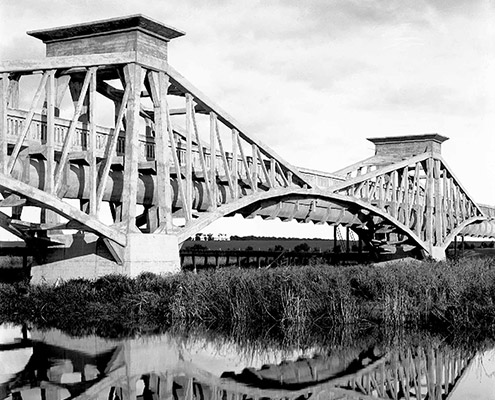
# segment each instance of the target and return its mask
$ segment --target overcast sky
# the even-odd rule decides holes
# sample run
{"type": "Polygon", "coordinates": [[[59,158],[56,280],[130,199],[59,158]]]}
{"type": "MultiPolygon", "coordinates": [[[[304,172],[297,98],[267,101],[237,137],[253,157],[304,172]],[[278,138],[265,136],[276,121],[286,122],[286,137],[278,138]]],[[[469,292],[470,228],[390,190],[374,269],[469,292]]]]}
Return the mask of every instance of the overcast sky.
{"type": "Polygon", "coordinates": [[[365,138],[437,132],[450,138],[443,146],[443,155],[468,192],[480,203],[495,204],[495,0],[438,0],[384,1],[350,0],[268,1],[100,0],[61,1],[57,0],[1,0],[0,5],[0,60],[44,57],[44,44],[26,35],[26,31],[140,13],[186,32],[185,36],[172,41],[169,47],[169,62],[190,81],[239,121],[253,137],[262,140],[293,165],[332,172],[373,154],[373,146],[365,138]]]}

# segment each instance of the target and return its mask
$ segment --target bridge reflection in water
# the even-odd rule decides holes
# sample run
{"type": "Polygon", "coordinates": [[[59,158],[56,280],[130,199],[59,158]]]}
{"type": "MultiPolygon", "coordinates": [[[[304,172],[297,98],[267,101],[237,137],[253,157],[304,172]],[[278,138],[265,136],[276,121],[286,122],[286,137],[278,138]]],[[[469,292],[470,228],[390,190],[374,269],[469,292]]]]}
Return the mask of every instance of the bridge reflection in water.
{"type": "MultiPolygon", "coordinates": [[[[376,348],[365,351],[355,348],[342,353],[338,351],[316,356],[309,353],[296,352],[291,354],[292,361],[283,361],[281,352],[248,352],[240,350],[231,343],[213,344],[206,341],[194,342],[178,339],[168,335],[119,341],[109,341],[95,337],[71,338],[57,331],[42,332],[32,331],[32,354],[23,370],[14,374],[5,382],[0,384],[0,398],[20,399],[61,400],[65,399],[152,400],[172,399],[179,400],[338,399],[448,399],[455,392],[468,367],[475,358],[475,351],[458,350],[445,346],[432,346],[395,349],[380,351],[376,348]]],[[[14,349],[14,344],[2,345],[3,354],[14,349]]],[[[17,345],[26,346],[26,339],[17,345]]]]}

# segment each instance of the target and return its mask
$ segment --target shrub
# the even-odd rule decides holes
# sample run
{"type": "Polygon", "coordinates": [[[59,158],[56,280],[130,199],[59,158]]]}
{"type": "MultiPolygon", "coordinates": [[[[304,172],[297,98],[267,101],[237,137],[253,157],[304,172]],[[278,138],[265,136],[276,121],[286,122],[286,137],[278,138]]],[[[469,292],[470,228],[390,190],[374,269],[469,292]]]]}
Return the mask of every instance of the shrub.
{"type": "Polygon", "coordinates": [[[356,266],[343,268],[323,265],[266,269],[223,269],[216,271],[205,271],[198,274],[185,273],[162,277],[147,272],[134,279],[117,275],[108,276],[94,280],[72,280],[56,286],[0,285],[0,320],[5,321],[29,321],[34,324],[57,327],[69,331],[95,331],[106,336],[125,335],[130,333],[163,331],[173,326],[205,326],[227,332],[277,332],[288,337],[300,335],[315,329],[326,330],[351,326],[380,326],[390,329],[429,329],[444,330],[475,329],[481,332],[495,333],[495,259],[435,263],[398,261],[385,266],[375,265],[356,266]]]}

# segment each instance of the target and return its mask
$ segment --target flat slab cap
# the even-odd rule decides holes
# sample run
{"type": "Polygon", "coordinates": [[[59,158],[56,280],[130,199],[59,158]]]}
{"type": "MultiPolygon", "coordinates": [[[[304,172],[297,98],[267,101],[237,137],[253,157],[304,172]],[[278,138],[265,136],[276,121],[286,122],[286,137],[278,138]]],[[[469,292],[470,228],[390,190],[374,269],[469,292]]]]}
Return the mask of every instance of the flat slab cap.
{"type": "Polygon", "coordinates": [[[394,156],[404,157],[405,156],[411,156],[423,153],[427,151],[432,151],[437,153],[441,153],[441,144],[449,138],[435,133],[429,133],[427,134],[388,137],[372,138],[366,139],[375,144],[375,155],[385,156],[389,157],[394,156]]]}
{"type": "Polygon", "coordinates": [[[373,138],[367,138],[367,140],[375,144],[383,144],[387,143],[388,144],[399,143],[422,142],[427,142],[431,141],[436,142],[441,144],[450,138],[443,136],[436,133],[428,133],[426,134],[410,135],[400,136],[396,136],[373,138]]]}
{"type": "Polygon", "coordinates": [[[163,24],[141,14],[127,16],[97,21],[46,29],[30,31],[27,34],[41,40],[46,43],[49,42],[60,41],[73,38],[99,35],[132,30],[140,30],[166,41],[185,35],[185,33],[172,27],[163,24]]]}

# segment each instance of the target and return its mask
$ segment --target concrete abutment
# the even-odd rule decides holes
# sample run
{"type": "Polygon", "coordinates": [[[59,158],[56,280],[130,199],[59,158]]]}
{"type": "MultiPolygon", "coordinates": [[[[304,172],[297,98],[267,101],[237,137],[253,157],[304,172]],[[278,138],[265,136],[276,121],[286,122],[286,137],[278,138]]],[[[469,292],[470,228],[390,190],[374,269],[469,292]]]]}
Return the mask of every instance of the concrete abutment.
{"type": "Polygon", "coordinates": [[[117,260],[104,242],[94,234],[73,234],[73,240],[65,245],[59,247],[49,248],[36,254],[31,269],[31,284],[54,283],[58,281],[81,278],[94,279],[111,274],[123,274],[131,277],[135,277],[144,272],[150,272],[160,275],[180,272],[180,261],[178,241],[176,236],[159,234],[143,234],[137,233],[128,235],[128,243],[121,253],[122,260],[117,260]]]}

